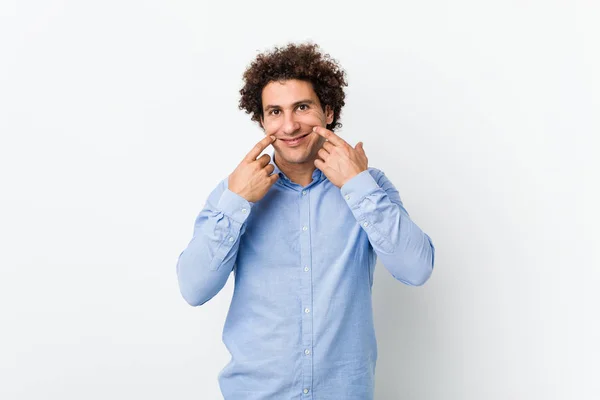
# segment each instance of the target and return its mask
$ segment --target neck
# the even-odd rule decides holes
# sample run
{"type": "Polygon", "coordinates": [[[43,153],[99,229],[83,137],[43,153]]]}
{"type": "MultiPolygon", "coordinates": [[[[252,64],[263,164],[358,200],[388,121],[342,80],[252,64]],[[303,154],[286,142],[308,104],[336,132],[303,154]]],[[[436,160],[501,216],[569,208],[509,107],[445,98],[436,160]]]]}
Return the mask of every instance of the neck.
{"type": "Polygon", "coordinates": [[[293,182],[302,186],[306,186],[311,183],[313,179],[312,176],[313,173],[316,168],[314,165],[314,160],[312,159],[307,161],[303,163],[289,163],[285,161],[282,157],[278,157],[276,152],[274,155],[274,161],[278,168],[293,182]]]}

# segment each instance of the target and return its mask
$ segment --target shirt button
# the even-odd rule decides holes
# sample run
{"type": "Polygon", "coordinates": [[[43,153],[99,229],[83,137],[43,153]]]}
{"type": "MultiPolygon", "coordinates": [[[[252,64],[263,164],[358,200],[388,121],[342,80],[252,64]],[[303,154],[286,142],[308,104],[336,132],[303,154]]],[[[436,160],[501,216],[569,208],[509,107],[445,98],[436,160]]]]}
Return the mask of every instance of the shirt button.
{"type": "Polygon", "coordinates": [[[241,213],[246,213],[247,211],[246,207],[245,209],[244,207],[241,211],[243,212],[241,213]]]}
{"type": "Polygon", "coordinates": [[[306,355],[309,355],[310,354],[310,350],[308,349],[306,349],[305,352],[306,355]]]}
{"type": "Polygon", "coordinates": [[[351,199],[350,198],[350,195],[346,195],[345,198],[347,200],[351,199]]]}
{"type": "Polygon", "coordinates": [[[302,193],[303,196],[306,195],[307,191],[305,190],[303,190],[302,193]]]}
{"type": "Polygon", "coordinates": [[[229,241],[232,242],[234,241],[234,238],[233,237],[229,237],[229,241]]]}
{"type": "Polygon", "coordinates": [[[366,227],[370,224],[368,222],[364,222],[363,225],[365,227],[366,227]]]}
{"type": "Polygon", "coordinates": [[[304,269],[305,272],[308,272],[309,271],[309,267],[305,266],[304,269]]]}
{"type": "Polygon", "coordinates": [[[307,313],[311,312],[310,311],[309,308],[305,308],[304,312],[307,313]]]}
{"type": "Polygon", "coordinates": [[[303,391],[304,394],[307,394],[309,391],[308,387],[307,389],[306,387],[303,391]]]}
{"type": "Polygon", "coordinates": [[[305,231],[309,228],[307,226],[303,226],[302,230],[305,231]]]}

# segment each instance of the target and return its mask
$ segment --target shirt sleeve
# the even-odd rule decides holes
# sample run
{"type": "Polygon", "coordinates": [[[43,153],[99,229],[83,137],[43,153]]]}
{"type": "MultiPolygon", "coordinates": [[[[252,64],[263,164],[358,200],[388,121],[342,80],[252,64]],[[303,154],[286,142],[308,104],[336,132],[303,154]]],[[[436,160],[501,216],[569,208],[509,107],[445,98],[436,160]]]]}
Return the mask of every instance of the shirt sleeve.
{"type": "Polygon", "coordinates": [[[205,205],[195,220],[192,238],[185,249],[179,255],[176,268],[180,291],[185,300],[192,306],[202,305],[212,298],[223,288],[236,261],[240,240],[245,230],[245,223],[254,204],[245,199],[227,188],[227,180],[223,180],[210,194],[205,205]]]}
{"type": "Polygon", "coordinates": [[[430,237],[422,231],[420,227],[412,221],[401,200],[398,191],[382,171],[370,167],[346,182],[341,188],[341,192],[357,221],[366,232],[370,242],[382,263],[397,280],[412,286],[419,286],[425,283],[431,275],[434,266],[435,248],[430,237]]]}

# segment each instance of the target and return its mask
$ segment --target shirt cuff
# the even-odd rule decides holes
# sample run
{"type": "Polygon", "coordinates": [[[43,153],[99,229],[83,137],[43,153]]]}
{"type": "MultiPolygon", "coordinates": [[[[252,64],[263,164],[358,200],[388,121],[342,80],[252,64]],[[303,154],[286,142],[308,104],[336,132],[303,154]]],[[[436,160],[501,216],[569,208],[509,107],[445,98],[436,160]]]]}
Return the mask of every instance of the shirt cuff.
{"type": "Polygon", "coordinates": [[[379,186],[368,170],[365,170],[355,176],[346,182],[341,188],[341,192],[348,205],[352,208],[356,205],[366,196],[380,189],[379,186]]]}
{"type": "Polygon", "coordinates": [[[241,196],[226,188],[220,198],[217,205],[217,209],[221,211],[230,218],[240,224],[243,224],[249,216],[253,203],[249,202],[241,196]]]}

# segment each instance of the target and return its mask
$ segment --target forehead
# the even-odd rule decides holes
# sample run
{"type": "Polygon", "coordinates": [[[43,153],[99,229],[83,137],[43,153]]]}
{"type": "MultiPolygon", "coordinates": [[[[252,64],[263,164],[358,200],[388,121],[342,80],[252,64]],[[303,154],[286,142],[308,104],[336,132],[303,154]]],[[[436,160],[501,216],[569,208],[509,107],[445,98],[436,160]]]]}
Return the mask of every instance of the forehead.
{"type": "Polygon", "coordinates": [[[262,95],[263,108],[269,105],[275,105],[283,107],[289,106],[300,100],[305,100],[309,99],[315,101],[318,105],[318,97],[315,92],[311,83],[306,81],[291,79],[292,80],[278,81],[271,81],[263,88],[262,95]]]}

